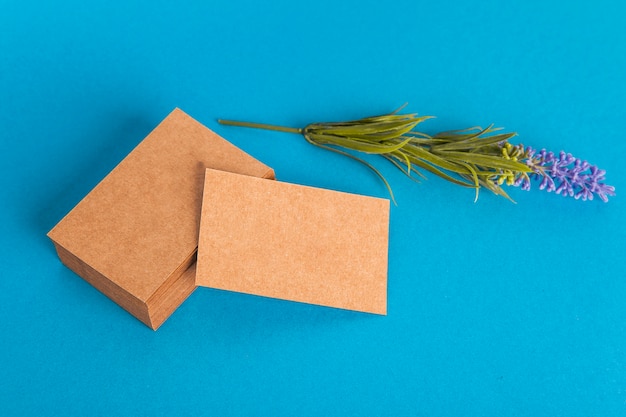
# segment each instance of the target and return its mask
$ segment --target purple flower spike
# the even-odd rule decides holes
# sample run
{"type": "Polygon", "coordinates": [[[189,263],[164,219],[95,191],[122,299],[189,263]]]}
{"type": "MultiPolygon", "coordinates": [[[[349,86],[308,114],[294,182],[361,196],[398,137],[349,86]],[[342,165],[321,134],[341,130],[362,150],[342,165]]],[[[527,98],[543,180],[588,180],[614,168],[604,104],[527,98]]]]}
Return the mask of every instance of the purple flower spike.
{"type": "MultiPolygon", "coordinates": [[[[593,199],[596,194],[602,201],[608,202],[608,196],[615,196],[615,188],[604,183],[605,171],[587,162],[562,151],[556,156],[553,152],[549,152],[544,149],[538,152],[528,146],[525,152],[526,156],[523,161],[534,171],[529,177],[541,181],[538,187],[542,190],[552,191],[565,197],[570,196],[584,201],[593,199]]],[[[515,181],[514,185],[526,190],[530,188],[530,184],[527,178],[520,177],[515,181]]]]}

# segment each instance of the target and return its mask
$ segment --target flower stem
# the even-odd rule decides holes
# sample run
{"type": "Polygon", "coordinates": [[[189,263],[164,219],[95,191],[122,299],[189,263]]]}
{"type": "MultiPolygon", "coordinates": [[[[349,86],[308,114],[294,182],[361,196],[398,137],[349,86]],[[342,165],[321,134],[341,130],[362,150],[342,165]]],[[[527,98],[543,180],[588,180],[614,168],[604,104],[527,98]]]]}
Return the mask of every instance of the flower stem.
{"type": "Polygon", "coordinates": [[[268,124],[257,123],[236,121],[231,120],[217,119],[218,123],[225,125],[244,127],[251,128],[255,128],[282,132],[291,133],[302,134],[302,129],[298,128],[294,128],[274,125],[268,124]]]}

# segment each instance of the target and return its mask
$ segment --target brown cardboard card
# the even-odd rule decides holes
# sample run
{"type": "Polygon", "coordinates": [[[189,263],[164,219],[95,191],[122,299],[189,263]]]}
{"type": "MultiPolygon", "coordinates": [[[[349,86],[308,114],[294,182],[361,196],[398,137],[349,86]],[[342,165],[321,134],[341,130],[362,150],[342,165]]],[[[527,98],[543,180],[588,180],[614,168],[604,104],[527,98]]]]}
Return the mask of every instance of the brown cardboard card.
{"type": "Polygon", "coordinates": [[[387,200],[274,181],[265,181],[255,178],[208,169],[206,173],[199,240],[196,285],[288,300],[386,315],[389,205],[387,200]]]}
{"type": "Polygon", "coordinates": [[[274,178],[274,173],[270,168],[239,149],[196,121],[179,109],[175,109],[67,215],[48,234],[54,243],[60,258],[65,264],[147,325],[156,329],[195,288],[193,268],[196,255],[204,173],[207,167],[265,178],[274,178]]]}

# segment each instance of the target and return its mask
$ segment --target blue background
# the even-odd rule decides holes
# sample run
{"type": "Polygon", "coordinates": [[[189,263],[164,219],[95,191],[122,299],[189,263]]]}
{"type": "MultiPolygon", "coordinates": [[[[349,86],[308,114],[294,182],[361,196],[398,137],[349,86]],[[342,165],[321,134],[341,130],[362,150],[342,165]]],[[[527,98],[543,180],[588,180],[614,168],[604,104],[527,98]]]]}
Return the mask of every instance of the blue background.
{"type": "Polygon", "coordinates": [[[0,230],[2,266],[0,285],[0,415],[142,415],[517,416],[617,416],[626,414],[626,314],[625,210],[626,31],[626,8],[621,1],[355,1],[20,1],[0,0],[0,230]],[[389,259],[388,316],[383,317],[206,289],[198,290],[154,333],[62,265],[45,234],[176,105],[274,169],[280,180],[387,198],[386,189],[370,171],[355,162],[311,146],[295,135],[218,126],[217,117],[301,126],[310,122],[352,119],[393,110],[408,100],[407,110],[439,117],[422,125],[427,133],[493,123],[519,133],[517,140],[534,147],[568,151],[607,170],[607,182],[616,186],[617,196],[608,203],[575,201],[537,190],[509,190],[517,205],[484,191],[475,205],[472,192],[434,177],[416,185],[383,161],[371,158],[392,183],[399,205],[391,209],[389,259]]]}

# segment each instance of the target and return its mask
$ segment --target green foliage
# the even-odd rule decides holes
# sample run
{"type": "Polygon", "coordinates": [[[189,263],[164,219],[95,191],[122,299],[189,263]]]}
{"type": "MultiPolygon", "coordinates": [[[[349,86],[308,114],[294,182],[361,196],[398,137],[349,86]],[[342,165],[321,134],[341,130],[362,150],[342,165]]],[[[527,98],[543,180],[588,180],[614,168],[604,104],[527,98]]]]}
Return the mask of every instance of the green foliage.
{"type": "Polygon", "coordinates": [[[485,129],[477,127],[454,131],[443,132],[432,136],[415,130],[417,126],[432,117],[413,114],[398,114],[399,109],[388,114],[343,122],[312,123],[301,129],[254,123],[219,120],[220,124],[267,129],[302,134],[307,141],[316,146],[356,159],[370,168],[383,180],[393,200],[393,194],[390,186],[379,170],[349,151],[380,155],[388,160],[408,176],[415,179],[414,174],[423,177],[422,169],[456,184],[476,189],[476,199],[481,187],[487,188],[496,194],[511,199],[500,186],[504,183],[510,184],[521,176],[527,176],[532,169],[521,161],[525,155],[519,155],[519,150],[511,146],[508,142],[516,133],[498,133],[499,129],[490,126],[485,129]]]}

